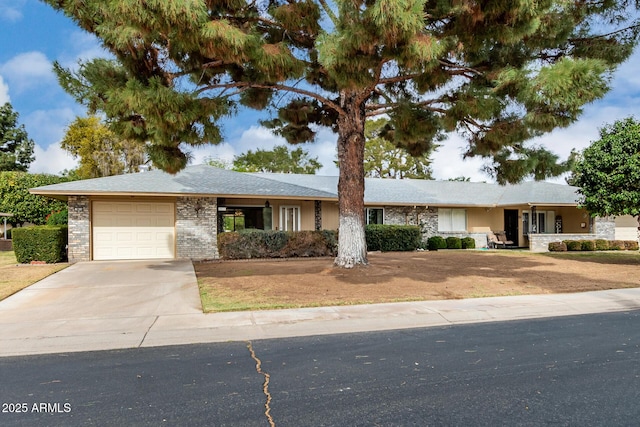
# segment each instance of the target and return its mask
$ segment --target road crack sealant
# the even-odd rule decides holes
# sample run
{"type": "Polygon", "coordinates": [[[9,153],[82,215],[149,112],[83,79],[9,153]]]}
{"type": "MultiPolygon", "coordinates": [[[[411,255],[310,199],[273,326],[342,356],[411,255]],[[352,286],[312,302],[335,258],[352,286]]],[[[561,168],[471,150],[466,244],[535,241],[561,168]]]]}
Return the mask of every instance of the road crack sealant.
{"type": "Polygon", "coordinates": [[[270,375],[266,372],[263,371],[261,366],[262,362],[257,356],[254,349],[253,350],[252,341],[247,341],[247,347],[250,353],[251,357],[256,363],[256,372],[261,375],[263,375],[265,379],[263,385],[263,392],[266,398],[265,407],[265,415],[269,423],[270,427],[275,427],[275,423],[270,413],[271,409],[270,405],[271,403],[272,397],[269,390],[270,375]]]}

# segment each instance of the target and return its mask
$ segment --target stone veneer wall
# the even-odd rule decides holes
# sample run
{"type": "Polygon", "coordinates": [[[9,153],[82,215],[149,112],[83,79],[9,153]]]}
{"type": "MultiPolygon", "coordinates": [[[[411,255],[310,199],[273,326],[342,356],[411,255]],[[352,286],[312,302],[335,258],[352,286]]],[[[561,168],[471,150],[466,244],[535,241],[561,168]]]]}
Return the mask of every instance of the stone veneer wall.
{"type": "Polygon", "coordinates": [[[552,242],[559,242],[565,240],[592,240],[599,237],[589,233],[582,234],[529,234],[529,248],[531,252],[548,252],[548,245],[552,242]]]}
{"type": "Polygon", "coordinates": [[[474,239],[475,243],[475,248],[488,248],[488,238],[487,233],[461,232],[440,232],[437,234],[446,239],[448,237],[456,237],[461,238],[470,237],[474,239]]]}
{"type": "Polygon", "coordinates": [[[597,239],[615,240],[615,217],[597,217],[594,219],[595,227],[594,231],[597,239]]]}
{"type": "Polygon", "coordinates": [[[314,203],[315,229],[317,231],[322,229],[322,202],[318,200],[315,200],[314,203]]]}
{"type": "Polygon", "coordinates": [[[195,260],[214,259],[219,258],[217,243],[217,198],[195,197],[178,197],[176,203],[176,258],[187,258],[195,260]]]}
{"type": "Polygon", "coordinates": [[[557,242],[565,240],[591,240],[596,239],[615,240],[615,219],[611,217],[597,217],[595,220],[595,228],[594,233],[566,234],[529,234],[529,247],[532,252],[547,252],[549,243],[553,242],[557,242]]]}
{"type": "Polygon", "coordinates": [[[68,196],[68,258],[71,263],[90,260],[90,203],[88,197],[84,196],[68,196]]]}

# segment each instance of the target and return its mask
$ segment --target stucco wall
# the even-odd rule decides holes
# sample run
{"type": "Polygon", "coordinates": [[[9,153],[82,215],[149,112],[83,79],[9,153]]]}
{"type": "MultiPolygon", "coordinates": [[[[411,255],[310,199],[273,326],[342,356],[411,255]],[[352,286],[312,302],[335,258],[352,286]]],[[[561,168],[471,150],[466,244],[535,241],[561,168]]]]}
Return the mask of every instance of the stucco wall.
{"type": "Polygon", "coordinates": [[[637,218],[630,215],[626,215],[615,217],[615,240],[638,240],[638,223],[637,218]]]}
{"type": "Polygon", "coordinates": [[[189,258],[194,260],[213,259],[219,258],[217,243],[217,198],[195,197],[178,197],[176,203],[176,258],[189,258]]]}

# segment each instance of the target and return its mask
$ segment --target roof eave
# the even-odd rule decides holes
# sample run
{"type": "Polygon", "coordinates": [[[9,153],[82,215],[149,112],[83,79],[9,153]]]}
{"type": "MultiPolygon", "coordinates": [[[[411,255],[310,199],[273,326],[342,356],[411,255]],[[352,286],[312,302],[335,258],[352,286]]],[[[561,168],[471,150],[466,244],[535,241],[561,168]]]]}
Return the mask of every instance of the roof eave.
{"type": "Polygon", "coordinates": [[[249,198],[254,199],[263,198],[275,198],[291,200],[309,200],[332,201],[337,201],[337,197],[327,196],[315,196],[311,195],[303,196],[292,196],[280,194],[246,194],[228,193],[230,194],[218,193],[214,194],[210,193],[190,193],[168,192],[119,192],[97,191],[78,191],[40,190],[35,191],[32,189],[28,191],[32,194],[56,198],[63,197],[65,201],[70,196],[132,197],[134,196],[143,197],[205,197],[228,198],[249,198]]]}

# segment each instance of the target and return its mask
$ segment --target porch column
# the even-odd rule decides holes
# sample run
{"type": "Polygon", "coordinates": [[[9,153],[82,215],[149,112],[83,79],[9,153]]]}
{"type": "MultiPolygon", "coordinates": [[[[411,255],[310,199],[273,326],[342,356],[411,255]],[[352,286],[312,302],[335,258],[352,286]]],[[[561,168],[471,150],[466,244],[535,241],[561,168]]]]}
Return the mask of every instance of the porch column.
{"type": "Polygon", "coordinates": [[[539,233],[537,221],[537,210],[535,206],[531,206],[531,220],[530,218],[531,224],[531,231],[534,235],[539,233]]]}
{"type": "Polygon", "coordinates": [[[317,231],[322,229],[322,202],[317,200],[314,201],[315,225],[315,230],[317,231]]]}

